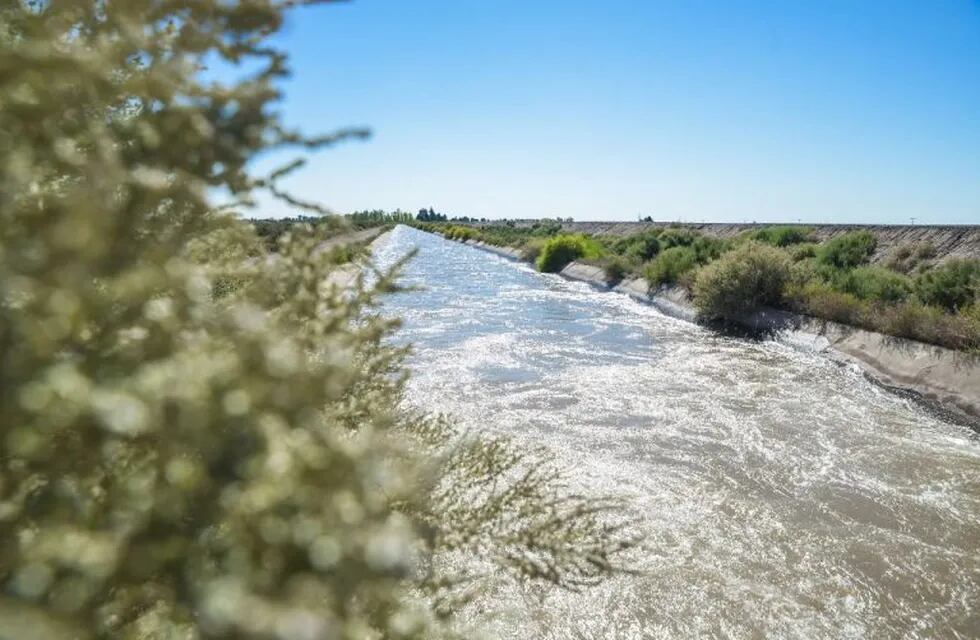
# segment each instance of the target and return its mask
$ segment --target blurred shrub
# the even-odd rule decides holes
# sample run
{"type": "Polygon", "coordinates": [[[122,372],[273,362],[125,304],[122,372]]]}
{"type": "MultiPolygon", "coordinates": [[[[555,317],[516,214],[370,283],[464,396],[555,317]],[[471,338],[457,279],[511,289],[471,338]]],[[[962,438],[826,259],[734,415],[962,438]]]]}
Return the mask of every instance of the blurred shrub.
{"type": "Polygon", "coordinates": [[[741,245],[700,269],[696,275],[693,294],[694,303],[700,314],[709,318],[720,318],[733,317],[763,305],[775,305],[781,302],[784,287],[790,276],[790,259],[784,251],[764,244],[752,241],[741,245]]]}
{"type": "Polygon", "coordinates": [[[529,238],[521,243],[519,247],[520,255],[523,260],[534,263],[536,262],[543,248],[548,241],[544,238],[529,238]]]}
{"type": "Polygon", "coordinates": [[[602,254],[602,247],[593,239],[581,234],[562,234],[549,239],[542,248],[536,260],[537,270],[544,272],[559,272],[569,263],[580,258],[586,258],[590,259],[597,258],[602,254]]]}
{"type": "Polygon", "coordinates": [[[823,243],[817,250],[817,257],[820,262],[828,266],[840,269],[848,269],[867,263],[873,253],[877,242],[873,234],[866,231],[856,231],[847,233],[833,238],[823,243]]]}
{"type": "Polygon", "coordinates": [[[443,232],[446,238],[449,239],[461,241],[474,240],[478,239],[479,233],[474,229],[466,226],[455,225],[447,227],[443,232]]]}
{"type": "Polygon", "coordinates": [[[553,469],[502,441],[462,443],[439,421],[413,415],[403,409],[404,350],[389,345],[397,322],[378,315],[378,295],[396,289],[397,267],[366,282],[358,267],[341,273],[337,264],[360,254],[345,247],[323,250],[329,225],[296,226],[278,238],[278,254],[269,254],[251,226],[215,211],[208,196],[226,192],[242,207],[261,189],[310,212],[321,209],[283,192],[277,182],[300,162],[258,178],[246,170],[259,152],[295,145],[311,149],[364,133],[350,130],[311,140],[285,128],[270,107],[287,57],[270,45],[288,3],[268,1],[7,2],[0,5],[0,432],[0,636],[14,638],[436,638],[448,635],[447,620],[463,603],[459,585],[474,586],[482,574],[579,588],[611,572],[613,556],[629,543],[608,517],[607,505],[562,495],[553,469]],[[257,73],[230,85],[198,79],[195,69],[245,61],[257,73]]]}
{"type": "Polygon", "coordinates": [[[915,292],[917,297],[926,304],[938,306],[950,311],[955,311],[980,302],[980,260],[951,259],[919,275],[915,281],[915,292]]]}

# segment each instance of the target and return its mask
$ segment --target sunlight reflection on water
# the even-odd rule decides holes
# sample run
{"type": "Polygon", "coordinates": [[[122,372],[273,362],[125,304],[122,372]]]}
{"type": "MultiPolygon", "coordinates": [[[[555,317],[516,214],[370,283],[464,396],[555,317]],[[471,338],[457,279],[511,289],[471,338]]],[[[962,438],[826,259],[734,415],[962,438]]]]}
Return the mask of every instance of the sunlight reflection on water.
{"type": "Polygon", "coordinates": [[[859,371],[784,344],[718,336],[617,294],[610,294],[406,227],[398,227],[375,255],[385,265],[416,245],[422,252],[409,266],[405,279],[425,289],[394,296],[385,306],[406,321],[399,338],[414,343],[409,400],[427,410],[451,413],[471,430],[490,429],[553,451],[578,491],[625,496],[643,526],[647,545],[637,559],[642,575],[621,577],[582,593],[551,593],[541,601],[515,589],[493,594],[493,605],[505,615],[473,616],[473,623],[510,638],[795,637],[978,637],[980,628],[980,443],[969,429],[941,422],[914,404],[866,381],[859,371]]]}

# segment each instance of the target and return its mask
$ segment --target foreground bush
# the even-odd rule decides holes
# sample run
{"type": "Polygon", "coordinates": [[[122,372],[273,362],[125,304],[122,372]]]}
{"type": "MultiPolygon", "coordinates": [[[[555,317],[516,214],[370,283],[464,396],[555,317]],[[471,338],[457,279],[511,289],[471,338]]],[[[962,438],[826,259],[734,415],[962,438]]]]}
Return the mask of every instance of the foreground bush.
{"type": "Polygon", "coordinates": [[[875,249],[877,242],[873,234],[866,231],[857,231],[844,234],[833,238],[820,245],[817,251],[817,258],[823,264],[836,269],[850,269],[868,262],[875,249]]]}
{"type": "Polygon", "coordinates": [[[730,318],[764,305],[776,305],[781,302],[784,287],[789,278],[791,261],[784,251],[756,242],[748,242],[726,253],[718,259],[699,270],[695,279],[693,295],[694,303],[700,314],[708,318],[730,318]]]}
{"type": "Polygon", "coordinates": [[[322,146],[361,132],[343,132],[312,141],[286,129],[273,115],[274,81],[285,76],[284,57],[268,40],[281,25],[283,3],[261,0],[246,2],[7,2],[0,6],[0,349],[0,637],[21,639],[102,638],[246,639],[437,638],[448,635],[450,618],[465,601],[459,585],[480,589],[483,575],[577,588],[603,578],[627,540],[606,516],[608,505],[561,494],[554,470],[499,440],[465,442],[441,422],[404,411],[404,350],[389,345],[396,322],[378,315],[379,295],[395,289],[396,270],[376,274],[370,287],[354,268],[342,279],[336,263],[358,252],[322,250],[325,234],[301,226],[283,235],[270,255],[250,227],[216,211],[208,197],[217,191],[245,201],[262,188],[292,204],[318,209],[281,191],[276,180],[298,164],[258,178],[246,170],[259,152],[291,145],[322,146]],[[229,86],[199,81],[192,70],[246,59],[257,76],[229,86]]]}
{"type": "Polygon", "coordinates": [[[596,241],[584,235],[578,234],[562,234],[549,239],[543,246],[536,260],[536,266],[539,271],[555,273],[560,271],[571,262],[580,258],[593,259],[598,258],[602,253],[602,248],[596,241]]]}
{"type": "Polygon", "coordinates": [[[923,273],[915,280],[915,291],[918,298],[924,303],[941,307],[949,311],[955,311],[980,303],[980,260],[952,259],[923,273]]]}

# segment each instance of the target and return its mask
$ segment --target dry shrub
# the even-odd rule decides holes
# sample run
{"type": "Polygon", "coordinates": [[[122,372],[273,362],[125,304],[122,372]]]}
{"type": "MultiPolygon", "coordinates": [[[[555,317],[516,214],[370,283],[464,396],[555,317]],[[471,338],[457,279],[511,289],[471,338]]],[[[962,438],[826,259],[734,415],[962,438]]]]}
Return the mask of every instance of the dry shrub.
{"type": "Polygon", "coordinates": [[[701,315],[710,318],[730,318],[764,305],[778,305],[782,300],[784,287],[790,276],[790,259],[785,252],[772,246],[753,241],[749,241],[728,252],[699,270],[694,283],[694,303],[701,315]]]}

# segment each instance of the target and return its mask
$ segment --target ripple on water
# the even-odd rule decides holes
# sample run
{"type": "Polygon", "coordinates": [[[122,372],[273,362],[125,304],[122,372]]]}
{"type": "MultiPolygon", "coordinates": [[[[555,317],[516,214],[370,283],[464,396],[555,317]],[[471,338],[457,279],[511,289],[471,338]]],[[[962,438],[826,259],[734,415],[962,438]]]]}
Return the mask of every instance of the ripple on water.
{"type": "Polygon", "coordinates": [[[422,252],[409,266],[405,278],[425,289],[392,297],[386,308],[406,320],[400,339],[414,343],[409,400],[426,410],[450,412],[470,429],[505,433],[527,445],[544,445],[555,455],[576,491],[625,496],[642,525],[646,542],[635,563],[642,575],[621,576],[585,593],[534,594],[505,586],[486,596],[494,615],[470,611],[471,621],[508,638],[785,637],[789,638],[978,637],[980,627],[980,445],[970,431],[937,420],[912,403],[867,382],[859,371],[789,345],[717,336],[626,298],[536,272],[524,265],[400,226],[376,255],[383,265],[417,245],[422,252]]]}

